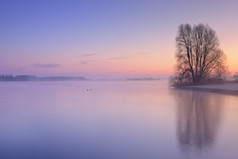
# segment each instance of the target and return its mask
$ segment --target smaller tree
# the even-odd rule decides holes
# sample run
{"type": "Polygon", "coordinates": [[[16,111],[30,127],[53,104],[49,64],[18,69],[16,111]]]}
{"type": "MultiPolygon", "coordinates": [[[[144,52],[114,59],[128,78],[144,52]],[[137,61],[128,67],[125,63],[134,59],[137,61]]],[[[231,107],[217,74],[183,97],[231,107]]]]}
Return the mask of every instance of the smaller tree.
{"type": "Polygon", "coordinates": [[[233,76],[234,81],[238,82],[238,72],[236,72],[233,76]]]}
{"type": "Polygon", "coordinates": [[[188,24],[181,24],[178,30],[178,34],[176,38],[176,48],[177,46],[176,55],[176,59],[177,63],[176,68],[176,75],[173,79],[173,85],[176,86],[180,85],[197,84],[213,79],[223,79],[227,68],[225,65],[226,57],[222,50],[219,47],[219,41],[214,30],[207,25],[201,24],[195,25],[192,27],[188,24]]]}

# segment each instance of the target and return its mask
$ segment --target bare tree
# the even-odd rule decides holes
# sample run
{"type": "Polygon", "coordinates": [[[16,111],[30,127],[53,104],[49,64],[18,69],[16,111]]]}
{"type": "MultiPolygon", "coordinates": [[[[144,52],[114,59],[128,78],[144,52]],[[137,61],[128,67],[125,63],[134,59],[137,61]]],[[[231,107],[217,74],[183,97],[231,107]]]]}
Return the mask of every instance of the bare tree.
{"type": "Polygon", "coordinates": [[[238,82],[238,72],[235,72],[235,74],[233,76],[234,81],[237,82],[238,82]]]}
{"type": "Polygon", "coordinates": [[[225,73],[227,68],[226,69],[225,63],[226,57],[222,50],[219,47],[219,43],[218,39],[214,30],[207,25],[201,24],[195,25],[192,27],[188,24],[181,24],[178,30],[178,34],[176,38],[176,45],[177,49],[176,56],[177,64],[176,71],[177,75],[174,79],[174,84],[197,84],[203,82],[212,78],[221,79],[225,73]]]}

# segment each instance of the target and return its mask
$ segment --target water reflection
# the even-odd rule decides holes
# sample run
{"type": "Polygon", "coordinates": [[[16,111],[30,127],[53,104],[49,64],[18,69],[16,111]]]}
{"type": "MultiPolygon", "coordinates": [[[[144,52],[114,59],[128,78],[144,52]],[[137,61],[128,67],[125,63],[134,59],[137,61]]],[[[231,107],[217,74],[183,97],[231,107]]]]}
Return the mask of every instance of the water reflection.
{"type": "Polygon", "coordinates": [[[223,104],[223,100],[221,95],[210,93],[195,91],[184,90],[175,93],[176,101],[178,105],[177,108],[177,132],[179,144],[181,149],[185,151],[198,150],[207,150],[214,142],[219,125],[220,118],[221,114],[221,107],[223,104]]]}

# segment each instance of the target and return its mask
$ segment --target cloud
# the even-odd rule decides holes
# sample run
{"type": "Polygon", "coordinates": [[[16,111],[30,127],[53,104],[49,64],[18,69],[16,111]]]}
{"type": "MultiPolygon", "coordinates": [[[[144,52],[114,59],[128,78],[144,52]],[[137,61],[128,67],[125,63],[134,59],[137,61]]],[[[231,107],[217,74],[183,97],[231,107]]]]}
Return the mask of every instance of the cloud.
{"type": "Polygon", "coordinates": [[[88,64],[88,61],[80,61],[81,64],[88,64]]]}
{"type": "Polygon", "coordinates": [[[85,54],[80,57],[84,57],[95,56],[98,54],[94,53],[88,53],[90,54],[85,54]]]}
{"type": "Polygon", "coordinates": [[[49,63],[51,64],[33,64],[32,66],[36,68],[52,68],[59,67],[62,65],[58,64],[53,64],[49,63]]]}
{"type": "MultiPolygon", "coordinates": [[[[90,60],[84,59],[86,60],[81,60],[80,63],[84,65],[94,62],[108,60],[123,60],[133,58],[132,56],[117,56],[119,57],[115,57],[103,58],[105,57],[95,59],[93,58],[88,59],[90,60]]],[[[95,54],[87,54],[87,56],[93,56],[97,54],[95,54]]]]}
{"type": "Polygon", "coordinates": [[[126,56],[122,56],[114,57],[106,58],[109,60],[123,60],[128,59],[135,58],[139,56],[151,54],[148,52],[139,52],[139,53],[132,55],[126,56]]]}
{"type": "Polygon", "coordinates": [[[83,55],[81,55],[81,56],[83,60],[80,61],[81,64],[84,64],[84,65],[92,62],[95,62],[96,60],[92,59],[93,57],[92,56],[96,56],[97,55],[96,53],[83,54],[83,55]],[[92,57],[92,58],[91,58],[92,57]],[[89,60],[88,60],[89,59],[89,60]]]}
{"type": "Polygon", "coordinates": [[[109,60],[122,60],[132,58],[128,56],[123,56],[125,57],[113,57],[107,59],[109,60]]]}
{"type": "Polygon", "coordinates": [[[80,61],[80,63],[85,65],[86,64],[97,61],[95,60],[84,60],[80,61]]]}

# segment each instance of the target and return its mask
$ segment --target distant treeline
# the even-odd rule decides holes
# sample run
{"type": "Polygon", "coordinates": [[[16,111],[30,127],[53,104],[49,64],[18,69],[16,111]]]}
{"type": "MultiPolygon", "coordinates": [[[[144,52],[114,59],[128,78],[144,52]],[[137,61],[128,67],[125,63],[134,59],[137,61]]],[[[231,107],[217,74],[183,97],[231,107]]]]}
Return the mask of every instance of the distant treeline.
{"type": "Polygon", "coordinates": [[[77,81],[88,80],[84,77],[80,77],[76,76],[78,77],[64,76],[54,76],[44,77],[40,77],[28,75],[15,75],[17,76],[9,75],[0,75],[0,81],[77,81]]]}
{"type": "Polygon", "coordinates": [[[127,81],[150,81],[155,80],[159,80],[162,78],[155,78],[149,77],[145,77],[143,78],[126,78],[127,81]]]}

